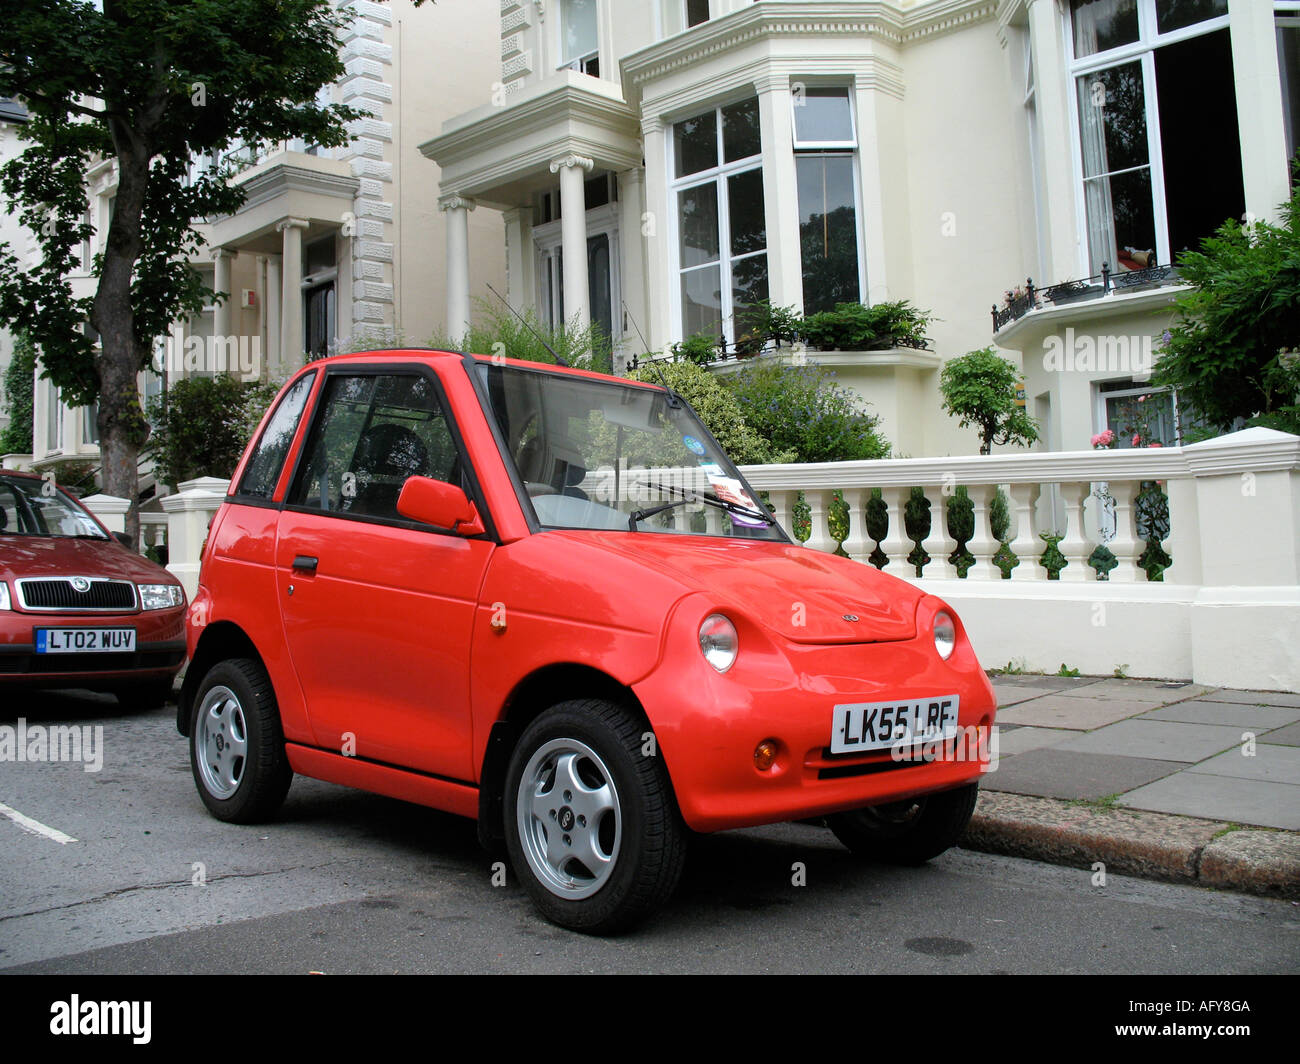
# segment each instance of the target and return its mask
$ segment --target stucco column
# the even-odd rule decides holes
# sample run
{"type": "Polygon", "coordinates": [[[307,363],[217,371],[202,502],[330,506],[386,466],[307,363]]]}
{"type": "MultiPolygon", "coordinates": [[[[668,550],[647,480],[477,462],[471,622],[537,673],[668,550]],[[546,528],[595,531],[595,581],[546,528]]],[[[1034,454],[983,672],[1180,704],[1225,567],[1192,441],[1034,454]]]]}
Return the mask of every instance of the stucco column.
{"type": "Polygon", "coordinates": [[[214,316],[214,333],[218,349],[232,334],[234,292],[231,287],[231,267],[234,253],[225,248],[217,247],[212,254],[215,267],[214,274],[214,288],[217,293],[225,293],[226,297],[216,304],[214,316]]]}
{"type": "Polygon", "coordinates": [[[1065,66],[1066,45],[1062,29],[1063,23],[1055,0],[1026,0],[1031,38],[1031,52],[1035,75],[1035,100],[1041,143],[1039,162],[1042,183],[1043,211],[1047,223],[1046,246],[1050,276],[1034,279],[1041,284],[1051,284],[1088,270],[1089,264],[1082,261],[1080,237],[1075,214],[1077,195],[1072,163],[1074,147],[1069,116],[1069,94],[1076,90],[1065,66]]]}
{"type": "Polygon", "coordinates": [[[641,232],[643,224],[645,174],[642,168],[636,167],[619,173],[620,223],[620,271],[622,298],[627,308],[626,315],[630,320],[623,321],[625,314],[622,306],[614,308],[615,322],[623,322],[621,332],[625,340],[615,368],[619,370],[630,354],[643,354],[642,348],[648,343],[645,278],[645,253],[641,232]]]}
{"type": "Polygon", "coordinates": [[[1229,0],[1229,21],[1246,210],[1257,218],[1276,223],[1279,219],[1278,206],[1289,198],[1289,179],[1275,22],[1271,4],[1255,0],[1229,0]]]}
{"type": "Polygon", "coordinates": [[[588,270],[585,195],[585,175],[595,167],[592,159],[571,154],[554,160],[550,164],[550,171],[560,175],[561,233],[565,314],[568,322],[583,330],[590,326],[590,300],[588,270]]]}
{"type": "Polygon", "coordinates": [[[304,331],[302,289],[302,234],[309,224],[306,220],[290,218],[277,224],[277,230],[283,233],[280,331],[281,343],[281,365],[283,369],[295,368],[303,363],[304,355],[304,331]]]}
{"type": "Polygon", "coordinates": [[[769,275],[769,298],[773,306],[803,306],[801,249],[799,240],[798,189],[794,154],[790,80],[788,76],[775,74],[757,81],[763,163],[762,168],[769,275]]]}
{"type": "Polygon", "coordinates": [[[266,359],[268,370],[268,376],[281,376],[284,361],[281,345],[281,305],[282,287],[280,261],[279,256],[268,256],[266,263],[266,303],[265,307],[267,342],[266,359]]]}
{"type": "MultiPolygon", "coordinates": [[[[642,117],[641,127],[645,165],[645,209],[639,231],[640,246],[644,255],[647,301],[647,320],[641,323],[647,335],[651,351],[662,351],[680,326],[672,320],[672,287],[679,283],[676,274],[671,275],[667,250],[670,205],[667,184],[666,138],[663,123],[657,115],[642,117]]],[[[630,241],[638,238],[636,233],[626,233],[623,238],[630,241]]]]}
{"type": "Polygon", "coordinates": [[[439,197],[439,209],[446,214],[446,250],[447,334],[452,340],[463,341],[468,334],[471,322],[469,287],[469,257],[468,214],[476,205],[472,199],[453,194],[439,197]]]}

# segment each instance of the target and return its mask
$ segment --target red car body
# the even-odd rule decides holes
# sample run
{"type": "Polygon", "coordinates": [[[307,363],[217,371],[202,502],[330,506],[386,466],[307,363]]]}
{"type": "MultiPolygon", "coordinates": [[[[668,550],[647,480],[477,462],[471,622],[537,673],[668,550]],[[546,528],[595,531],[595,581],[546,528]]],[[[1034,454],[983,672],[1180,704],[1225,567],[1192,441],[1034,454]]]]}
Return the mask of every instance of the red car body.
{"type": "MultiPolygon", "coordinates": [[[[35,530],[15,527],[7,515],[0,523],[0,596],[0,631],[0,690],[17,687],[76,688],[113,692],[157,705],[164,698],[185,660],[185,604],[179,581],[162,567],[126,549],[72,496],[58,488],[58,498],[99,533],[89,536],[30,534],[35,530]],[[134,648],[126,654],[108,648],[79,653],[44,653],[39,633],[52,631],[134,631],[134,648]],[[173,587],[178,604],[152,609],[143,609],[140,585],[173,587]],[[110,589],[120,596],[115,604],[104,596],[110,589]],[[72,587],[72,580],[89,585],[83,592],[72,587]],[[37,597],[37,584],[46,598],[37,597]]],[[[48,483],[37,475],[6,471],[0,474],[0,487],[26,485],[24,497],[37,494],[48,483]]],[[[10,494],[10,511],[18,497],[10,494]]],[[[0,510],[6,495],[0,490],[0,510]]]]}
{"type": "MultiPolygon", "coordinates": [[[[942,601],[873,567],[798,546],[774,529],[758,539],[540,525],[532,496],[475,380],[491,360],[442,352],[389,351],[343,356],[311,365],[285,386],[303,410],[295,424],[272,429],[287,439],[279,472],[261,475],[265,497],[241,496],[257,440],[232,478],[232,492],[212,523],[187,630],[192,662],[178,712],[178,728],[192,737],[205,673],[230,657],[256,661],[272,686],[287,763],[296,772],[477,818],[484,841],[501,838],[512,798],[503,792],[515,746],[530,723],[556,702],[592,697],[624,708],[665,770],[684,825],[703,832],[840,813],[968,786],[988,767],[982,758],[954,756],[951,741],[913,760],[881,748],[861,757],[829,750],[833,707],[959,696],[959,726],[986,737],[996,713],[993,692],[955,615],[942,601]],[[459,462],[472,468],[465,521],[452,531],[312,509],[285,501],[311,450],[328,375],[391,372],[430,374],[457,431],[459,462]],[[701,654],[701,621],[719,614],[732,621],[740,650],[722,673],[701,654]],[[946,660],[936,649],[935,617],[951,617],[953,646],[946,660]]],[[[532,374],[530,388],[613,380],[586,371],[496,360],[532,374]]],[[[664,396],[665,388],[618,379],[618,385],[664,396]]],[[[597,920],[581,929],[608,929],[618,922],[597,920]]]]}

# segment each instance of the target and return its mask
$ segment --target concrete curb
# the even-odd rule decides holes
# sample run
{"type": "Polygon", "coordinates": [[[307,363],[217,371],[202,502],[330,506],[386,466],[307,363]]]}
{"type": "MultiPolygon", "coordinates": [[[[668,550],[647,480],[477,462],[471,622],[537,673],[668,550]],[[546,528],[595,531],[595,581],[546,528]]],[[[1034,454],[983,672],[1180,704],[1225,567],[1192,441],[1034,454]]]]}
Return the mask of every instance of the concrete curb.
{"type": "Polygon", "coordinates": [[[1101,861],[1106,872],[1243,892],[1277,898],[1300,899],[1300,833],[1258,830],[1228,830],[1223,822],[1174,815],[1069,802],[1056,799],[983,791],[970,824],[959,845],[967,849],[1021,857],[1087,869],[1101,861]]]}

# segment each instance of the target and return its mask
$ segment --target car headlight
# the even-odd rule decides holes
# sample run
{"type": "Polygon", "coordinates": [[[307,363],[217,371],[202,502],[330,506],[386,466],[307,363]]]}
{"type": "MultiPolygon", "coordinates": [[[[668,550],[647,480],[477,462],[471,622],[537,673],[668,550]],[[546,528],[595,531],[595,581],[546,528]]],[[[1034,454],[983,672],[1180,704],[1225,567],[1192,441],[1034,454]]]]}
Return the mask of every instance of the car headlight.
{"type": "Polygon", "coordinates": [[[943,610],[935,615],[933,629],[936,650],[942,659],[947,660],[951,655],[955,647],[955,624],[951,616],[943,610]]]}
{"type": "Polygon", "coordinates": [[[150,610],[163,609],[183,605],[185,600],[183,589],[179,585],[161,584],[140,584],[138,587],[141,610],[150,610]]]}
{"type": "Polygon", "coordinates": [[[8,587],[4,581],[0,581],[0,610],[11,611],[11,602],[8,587]]]}
{"type": "Polygon", "coordinates": [[[738,635],[734,624],[726,617],[720,614],[712,614],[702,622],[699,632],[699,642],[702,653],[708,663],[720,673],[724,673],[734,664],[738,651],[738,635]]]}

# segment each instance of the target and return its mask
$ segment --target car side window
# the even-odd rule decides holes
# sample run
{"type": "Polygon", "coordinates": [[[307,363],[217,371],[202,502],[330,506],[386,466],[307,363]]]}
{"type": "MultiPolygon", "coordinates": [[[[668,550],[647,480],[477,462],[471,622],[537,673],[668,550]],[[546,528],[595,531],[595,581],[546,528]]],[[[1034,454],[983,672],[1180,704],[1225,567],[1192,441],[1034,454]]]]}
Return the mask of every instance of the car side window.
{"type": "Polygon", "coordinates": [[[396,505],[402,486],[410,476],[422,476],[461,485],[461,469],[458,452],[433,381],[424,375],[337,375],[330,375],[299,473],[289,496],[290,504],[327,512],[400,520],[396,505]]]}
{"type": "Polygon", "coordinates": [[[306,374],[284,396],[269,422],[249,462],[236,494],[242,496],[270,499],[279,480],[281,470],[295,434],[313,384],[316,378],[316,374],[306,374]]]}

